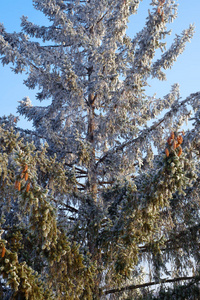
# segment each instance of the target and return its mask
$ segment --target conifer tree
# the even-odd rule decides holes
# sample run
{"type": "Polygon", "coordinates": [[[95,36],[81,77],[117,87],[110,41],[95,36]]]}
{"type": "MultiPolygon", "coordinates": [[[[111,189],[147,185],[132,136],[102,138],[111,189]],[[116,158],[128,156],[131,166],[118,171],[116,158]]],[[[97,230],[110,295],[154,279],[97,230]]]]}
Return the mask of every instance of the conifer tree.
{"type": "Polygon", "coordinates": [[[17,126],[18,117],[11,116],[0,118],[0,183],[0,193],[1,233],[0,246],[1,298],[12,299],[176,299],[180,296],[186,299],[199,299],[199,204],[200,181],[199,172],[200,142],[200,92],[189,95],[185,100],[180,97],[178,84],[174,84],[168,94],[161,99],[147,94],[147,89],[150,79],[166,80],[165,70],[171,68],[193,35],[195,28],[191,25],[176,37],[172,44],[166,49],[165,39],[170,33],[166,26],[177,17],[177,3],[172,0],[152,0],[145,26],[131,39],[126,33],[129,17],[137,12],[141,0],[33,0],[34,9],[42,11],[49,21],[49,26],[36,25],[23,16],[21,20],[21,32],[8,33],[0,23],[0,52],[2,65],[11,64],[14,72],[28,74],[24,84],[31,89],[39,88],[36,98],[45,105],[34,107],[28,97],[20,101],[17,112],[33,123],[33,130],[25,130],[17,126]],[[183,131],[182,126],[189,117],[193,125],[183,131]],[[44,100],[49,100],[50,104],[46,105],[44,100]]]}

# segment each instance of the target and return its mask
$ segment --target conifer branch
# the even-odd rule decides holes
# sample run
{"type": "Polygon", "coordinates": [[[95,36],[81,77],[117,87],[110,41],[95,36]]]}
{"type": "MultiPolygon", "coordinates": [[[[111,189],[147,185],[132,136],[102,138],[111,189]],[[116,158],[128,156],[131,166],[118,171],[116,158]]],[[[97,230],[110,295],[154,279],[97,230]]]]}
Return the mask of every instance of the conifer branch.
{"type": "Polygon", "coordinates": [[[132,290],[144,288],[160,284],[171,283],[179,282],[182,281],[193,280],[196,282],[198,282],[200,280],[200,276],[182,276],[184,277],[180,277],[169,279],[160,279],[159,281],[149,282],[141,284],[131,285],[120,288],[116,288],[104,291],[103,294],[106,295],[122,292],[132,290]]]}
{"type": "Polygon", "coordinates": [[[166,113],[163,118],[162,118],[150,127],[141,131],[141,133],[137,138],[129,140],[128,142],[125,142],[118,146],[112,149],[110,149],[100,158],[96,164],[96,167],[106,159],[107,157],[120,151],[123,151],[123,149],[130,145],[140,143],[144,140],[145,140],[149,133],[153,131],[158,127],[168,118],[173,114],[177,112],[179,108],[180,108],[187,103],[188,103],[192,102],[192,98],[199,97],[200,100],[200,92],[197,93],[191,94],[191,95],[174,107],[170,108],[172,109],[166,113]]]}
{"type": "MultiPolygon", "coordinates": [[[[197,233],[200,228],[200,224],[197,224],[195,225],[185,229],[178,233],[173,236],[172,238],[165,240],[159,249],[162,251],[165,251],[171,249],[180,249],[181,247],[180,242],[179,244],[179,239],[182,238],[184,239],[185,238],[186,240],[183,241],[185,247],[185,243],[187,239],[188,242],[187,234],[195,231],[197,233]],[[171,248],[170,243],[172,243],[172,247],[171,248]],[[176,241],[176,244],[174,244],[174,241],[176,241]]],[[[150,252],[149,251],[152,245],[148,244],[147,245],[141,246],[139,247],[139,251],[142,253],[150,252]]],[[[199,245],[200,243],[200,242],[198,243],[199,245]]],[[[188,244],[189,246],[189,243],[188,244]]]]}

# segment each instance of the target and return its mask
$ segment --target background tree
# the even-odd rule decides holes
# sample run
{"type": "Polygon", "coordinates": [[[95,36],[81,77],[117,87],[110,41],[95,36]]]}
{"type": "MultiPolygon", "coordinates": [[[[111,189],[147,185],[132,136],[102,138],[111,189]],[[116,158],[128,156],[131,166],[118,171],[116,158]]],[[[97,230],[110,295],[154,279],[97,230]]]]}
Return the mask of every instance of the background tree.
{"type": "Polygon", "coordinates": [[[2,295],[11,299],[95,299],[109,297],[115,299],[168,297],[176,299],[181,292],[182,297],[199,296],[199,157],[200,153],[199,126],[199,106],[200,93],[191,94],[184,101],[180,98],[178,85],[174,84],[170,92],[162,99],[146,95],[146,88],[151,78],[165,79],[164,70],[170,68],[192,37],[194,30],[192,25],[176,37],[171,46],[166,50],[164,40],[170,33],[165,26],[176,18],[177,4],[172,0],[152,1],[145,27],[132,39],[126,35],[128,18],[137,11],[140,1],[136,0],[98,1],[94,0],[82,1],[41,0],[33,2],[34,7],[46,14],[50,23],[48,27],[35,25],[22,16],[22,32],[9,34],[0,24],[0,51],[2,65],[13,63],[12,70],[16,73],[26,72],[28,76],[24,83],[31,89],[38,87],[37,100],[42,101],[51,100],[48,106],[32,106],[30,98],[23,98],[17,111],[33,122],[33,130],[24,130],[17,127],[17,118],[13,116],[1,118],[1,225],[2,229],[1,252],[2,295]],[[193,124],[184,134],[181,127],[189,117],[193,124]],[[164,282],[177,284],[169,290],[163,287],[164,282]],[[159,283],[158,296],[149,288],[159,283]],[[158,58],[156,50],[161,50],[163,54],[158,58]]]}

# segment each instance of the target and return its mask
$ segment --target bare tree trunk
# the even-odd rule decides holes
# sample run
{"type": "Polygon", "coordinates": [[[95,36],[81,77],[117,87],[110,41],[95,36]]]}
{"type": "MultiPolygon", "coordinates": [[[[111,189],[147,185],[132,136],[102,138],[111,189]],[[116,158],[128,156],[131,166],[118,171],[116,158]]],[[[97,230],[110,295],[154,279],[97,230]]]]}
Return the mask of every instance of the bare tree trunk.
{"type": "Polygon", "coordinates": [[[93,94],[89,94],[88,100],[89,106],[88,133],[88,140],[91,144],[92,148],[90,161],[88,171],[88,173],[89,189],[93,198],[96,203],[97,199],[97,177],[95,165],[96,164],[95,149],[95,138],[94,134],[95,126],[95,112],[94,114],[95,107],[94,103],[95,99],[95,97],[93,94]]]}

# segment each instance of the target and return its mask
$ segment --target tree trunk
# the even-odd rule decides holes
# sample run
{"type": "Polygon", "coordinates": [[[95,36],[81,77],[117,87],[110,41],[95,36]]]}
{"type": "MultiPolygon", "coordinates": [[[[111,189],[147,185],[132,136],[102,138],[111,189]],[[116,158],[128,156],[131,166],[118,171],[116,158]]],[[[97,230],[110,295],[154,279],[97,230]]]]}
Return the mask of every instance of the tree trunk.
{"type": "Polygon", "coordinates": [[[95,107],[94,105],[95,97],[93,94],[89,94],[88,100],[89,106],[88,126],[88,140],[91,144],[91,148],[92,148],[90,161],[88,169],[88,173],[89,189],[93,198],[96,203],[97,200],[97,177],[95,165],[96,164],[95,153],[95,139],[94,135],[95,125],[95,115],[94,113],[95,107]]]}

